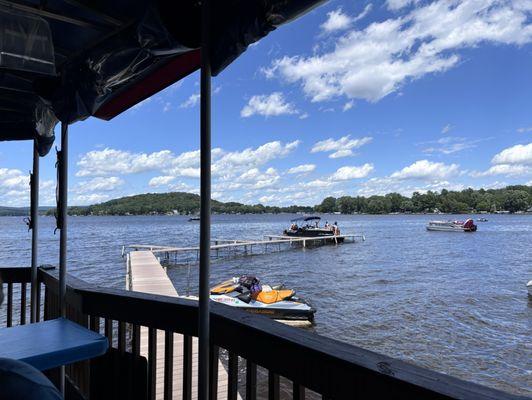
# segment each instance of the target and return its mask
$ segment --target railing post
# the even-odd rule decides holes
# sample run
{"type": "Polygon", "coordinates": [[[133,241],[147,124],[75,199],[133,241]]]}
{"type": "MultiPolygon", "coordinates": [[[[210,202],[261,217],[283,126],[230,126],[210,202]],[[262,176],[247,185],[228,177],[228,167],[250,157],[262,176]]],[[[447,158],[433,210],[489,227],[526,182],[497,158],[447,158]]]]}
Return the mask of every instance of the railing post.
{"type": "Polygon", "coordinates": [[[210,0],[203,0],[201,18],[201,98],[200,123],[201,127],[200,142],[200,191],[201,197],[200,202],[200,259],[199,288],[199,333],[198,386],[198,400],[207,400],[209,392],[209,371],[210,321],[209,306],[210,243],[211,185],[211,76],[210,53],[210,0]]]}
{"type": "Polygon", "coordinates": [[[38,311],[37,305],[39,304],[38,293],[38,286],[39,284],[37,276],[38,260],[38,218],[39,196],[39,157],[36,140],[34,140],[33,153],[33,164],[30,182],[30,216],[32,235],[31,260],[31,275],[30,298],[30,308],[31,306],[30,319],[31,323],[37,322],[39,309],[38,311]]]}

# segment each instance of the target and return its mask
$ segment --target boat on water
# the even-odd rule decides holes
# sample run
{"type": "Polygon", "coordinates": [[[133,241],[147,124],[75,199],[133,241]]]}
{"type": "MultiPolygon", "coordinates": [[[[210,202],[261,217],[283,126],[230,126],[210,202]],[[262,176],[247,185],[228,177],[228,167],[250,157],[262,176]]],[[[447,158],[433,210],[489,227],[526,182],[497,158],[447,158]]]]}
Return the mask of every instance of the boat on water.
{"type": "Polygon", "coordinates": [[[532,298],[532,280],[530,280],[527,284],[528,295],[532,298]]]}
{"type": "Polygon", "coordinates": [[[200,220],[200,218],[198,217],[192,217],[188,219],[188,222],[199,222],[200,220]]]}
{"type": "Polygon", "coordinates": [[[285,285],[278,285],[272,286],[260,283],[259,279],[254,276],[243,276],[232,278],[219,284],[211,289],[210,295],[210,299],[219,303],[234,307],[239,308],[251,313],[263,315],[278,320],[300,320],[313,322],[316,310],[305,300],[296,296],[295,290],[283,287],[285,285]]]}
{"type": "Polygon", "coordinates": [[[488,219],[483,217],[479,218],[478,217],[477,222],[488,222],[488,219]]]}
{"type": "Polygon", "coordinates": [[[468,232],[473,232],[477,230],[477,227],[472,219],[468,219],[464,221],[430,221],[426,227],[427,230],[432,231],[445,231],[468,232]]]}
{"type": "MultiPolygon", "coordinates": [[[[332,237],[340,235],[340,230],[336,221],[332,225],[327,222],[323,227],[319,225],[321,218],[317,216],[306,216],[304,217],[299,217],[291,220],[291,225],[289,229],[284,230],[283,234],[286,236],[297,237],[332,237]]],[[[337,238],[337,242],[343,242],[343,237],[337,238]]]]}

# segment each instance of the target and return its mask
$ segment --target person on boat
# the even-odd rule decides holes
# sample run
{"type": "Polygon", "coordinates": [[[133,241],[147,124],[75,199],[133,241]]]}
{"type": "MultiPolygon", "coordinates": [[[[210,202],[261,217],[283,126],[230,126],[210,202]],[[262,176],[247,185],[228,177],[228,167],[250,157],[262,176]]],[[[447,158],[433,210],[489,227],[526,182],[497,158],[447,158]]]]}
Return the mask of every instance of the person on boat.
{"type": "Polygon", "coordinates": [[[338,226],[336,221],[335,221],[332,227],[333,232],[336,236],[340,234],[340,230],[338,226]]]}
{"type": "Polygon", "coordinates": [[[330,226],[328,222],[329,221],[326,221],[324,227],[326,229],[330,228],[330,226]]]}

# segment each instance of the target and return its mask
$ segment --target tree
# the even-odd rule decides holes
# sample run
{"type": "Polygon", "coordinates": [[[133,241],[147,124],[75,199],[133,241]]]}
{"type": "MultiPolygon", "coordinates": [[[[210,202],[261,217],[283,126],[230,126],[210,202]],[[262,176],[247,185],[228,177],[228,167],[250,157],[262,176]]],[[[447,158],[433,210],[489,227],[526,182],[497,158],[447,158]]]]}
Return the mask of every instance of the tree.
{"type": "Polygon", "coordinates": [[[320,205],[316,206],[316,211],[324,213],[332,213],[336,211],[337,210],[336,205],[336,198],[332,197],[326,197],[322,202],[320,205]]]}
{"type": "Polygon", "coordinates": [[[529,196],[527,192],[523,190],[508,190],[505,194],[503,200],[503,208],[508,211],[512,212],[520,211],[524,211],[527,209],[529,202],[529,196]]]}
{"type": "Polygon", "coordinates": [[[336,200],[336,206],[339,211],[344,214],[352,214],[357,208],[357,204],[356,199],[350,196],[343,196],[336,200]]]}

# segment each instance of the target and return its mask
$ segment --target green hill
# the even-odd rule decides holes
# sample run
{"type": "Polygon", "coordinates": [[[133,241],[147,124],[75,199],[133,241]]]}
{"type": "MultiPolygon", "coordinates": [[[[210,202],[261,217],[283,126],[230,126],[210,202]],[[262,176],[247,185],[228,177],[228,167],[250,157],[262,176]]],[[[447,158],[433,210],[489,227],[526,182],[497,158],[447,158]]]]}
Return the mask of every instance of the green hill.
{"type": "MultiPolygon", "coordinates": [[[[200,209],[200,196],[195,194],[182,192],[172,192],[168,193],[150,193],[131,196],[115,199],[99,204],[83,207],[69,207],[69,215],[136,215],[159,214],[198,214],[200,209]]],[[[312,212],[312,207],[291,206],[289,207],[276,207],[264,206],[260,204],[254,205],[249,205],[233,202],[224,203],[216,200],[212,200],[212,212],[222,214],[255,213],[304,212],[312,212]]],[[[48,214],[53,214],[54,210],[50,210],[48,214]]]]}
{"type": "MultiPolygon", "coordinates": [[[[296,205],[288,207],[265,206],[261,204],[249,205],[233,202],[212,201],[212,211],[217,214],[274,213],[294,213],[299,212],[310,213],[314,211],[324,213],[330,213],[337,212],[345,214],[361,213],[368,214],[409,213],[430,213],[437,212],[452,213],[497,212],[506,211],[511,213],[518,212],[526,212],[532,205],[532,186],[520,185],[515,185],[500,189],[474,190],[470,188],[459,191],[449,191],[444,189],[439,192],[429,191],[425,193],[414,192],[411,197],[405,197],[398,193],[390,193],[384,196],[378,195],[367,197],[360,196],[327,197],[319,204],[313,207],[296,205]]],[[[197,194],[179,192],[169,193],[151,193],[119,198],[99,204],[82,207],[69,207],[69,215],[115,215],[198,214],[200,207],[200,198],[197,194]]],[[[47,214],[53,214],[54,209],[49,209],[47,214]]],[[[27,208],[25,213],[19,215],[27,215],[27,208]]]]}

